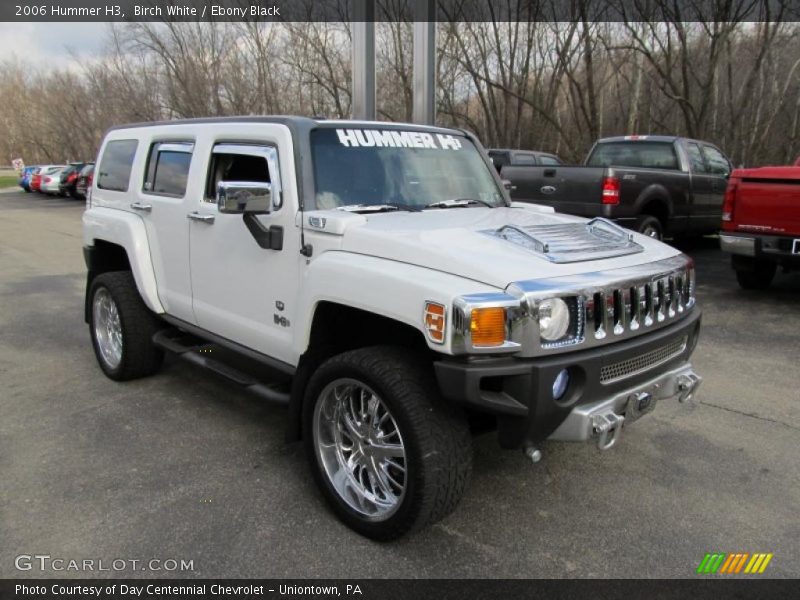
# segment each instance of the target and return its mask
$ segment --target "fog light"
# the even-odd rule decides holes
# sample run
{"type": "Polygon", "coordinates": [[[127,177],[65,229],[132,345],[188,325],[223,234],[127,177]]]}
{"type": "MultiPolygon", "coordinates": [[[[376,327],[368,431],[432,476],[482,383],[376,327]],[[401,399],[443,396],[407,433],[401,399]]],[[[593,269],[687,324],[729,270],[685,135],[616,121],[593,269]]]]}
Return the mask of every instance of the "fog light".
{"type": "Polygon", "coordinates": [[[562,398],[568,388],[569,382],[569,374],[567,369],[562,369],[555,378],[553,385],[553,399],[558,400],[562,398]]]}

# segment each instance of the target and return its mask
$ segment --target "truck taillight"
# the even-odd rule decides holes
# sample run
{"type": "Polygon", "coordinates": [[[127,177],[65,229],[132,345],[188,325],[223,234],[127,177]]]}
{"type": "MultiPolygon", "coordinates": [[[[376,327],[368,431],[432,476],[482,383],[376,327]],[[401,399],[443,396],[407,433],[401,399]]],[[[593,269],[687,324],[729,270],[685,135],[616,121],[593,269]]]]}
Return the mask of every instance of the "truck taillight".
{"type": "Polygon", "coordinates": [[[722,211],[722,222],[729,222],[733,221],[734,213],[735,201],[738,185],[736,181],[730,180],[726,189],[724,196],[722,211]]]}
{"type": "Polygon", "coordinates": [[[620,198],[620,182],[618,178],[613,176],[607,176],[603,178],[602,191],[602,203],[612,205],[619,204],[620,198]]]}

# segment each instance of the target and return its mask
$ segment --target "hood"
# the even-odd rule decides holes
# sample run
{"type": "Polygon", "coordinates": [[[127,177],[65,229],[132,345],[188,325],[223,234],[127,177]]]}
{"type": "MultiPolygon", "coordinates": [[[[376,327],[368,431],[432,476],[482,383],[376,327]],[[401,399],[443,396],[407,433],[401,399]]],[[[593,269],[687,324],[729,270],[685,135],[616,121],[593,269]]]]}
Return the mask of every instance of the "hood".
{"type": "Polygon", "coordinates": [[[586,219],[555,213],[548,207],[515,204],[511,207],[491,208],[482,207],[441,209],[418,212],[392,212],[372,214],[350,214],[339,211],[313,211],[306,214],[310,229],[342,236],[341,250],[417,265],[452,274],[503,289],[515,281],[566,276],[638,265],[660,260],[680,254],[678,250],[642,235],[633,234],[634,240],[644,250],[623,256],[561,263],[553,262],[540,253],[512,241],[485,233],[511,225],[519,228],[566,224],[586,224],[586,219]]]}

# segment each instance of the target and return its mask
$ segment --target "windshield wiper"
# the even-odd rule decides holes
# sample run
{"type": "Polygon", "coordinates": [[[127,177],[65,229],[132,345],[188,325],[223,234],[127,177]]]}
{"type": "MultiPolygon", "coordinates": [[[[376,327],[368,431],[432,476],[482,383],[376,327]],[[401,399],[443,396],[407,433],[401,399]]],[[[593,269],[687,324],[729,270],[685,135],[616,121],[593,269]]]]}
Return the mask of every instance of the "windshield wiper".
{"type": "Polygon", "coordinates": [[[405,204],[397,203],[386,203],[384,204],[368,204],[346,205],[337,207],[337,210],[356,213],[367,212],[385,212],[396,211],[419,212],[421,208],[405,204]]]}
{"type": "Polygon", "coordinates": [[[488,201],[472,198],[456,198],[442,201],[433,202],[425,206],[424,208],[456,208],[467,207],[471,205],[480,204],[490,208],[495,208],[496,206],[488,201]]]}

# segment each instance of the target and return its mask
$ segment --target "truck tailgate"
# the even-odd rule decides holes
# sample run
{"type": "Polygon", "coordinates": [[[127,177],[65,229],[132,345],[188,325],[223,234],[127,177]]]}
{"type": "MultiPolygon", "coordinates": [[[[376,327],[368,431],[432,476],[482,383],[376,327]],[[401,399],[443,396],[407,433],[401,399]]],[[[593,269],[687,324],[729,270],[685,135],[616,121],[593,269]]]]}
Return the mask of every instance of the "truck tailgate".
{"type": "Polygon", "coordinates": [[[552,206],[557,210],[574,214],[582,214],[581,211],[574,212],[576,204],[600,205],[603,178],[606,170],[602,167],[568,166],[507,166],[502,169],[501,177],[510,180],[515,187],[511,193],[512,200],[537,203],[552,206]]]}
{"type": "Polygon", "coordinates": [[[773,167],[769,168],[740,170],[733,175],[741,175],[736,195],[734,219],[738,230],[771,232],[786,235],[800,235],[800,169],[789,167],[773,167]]]}

